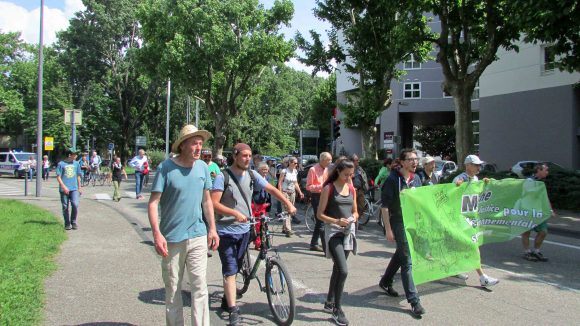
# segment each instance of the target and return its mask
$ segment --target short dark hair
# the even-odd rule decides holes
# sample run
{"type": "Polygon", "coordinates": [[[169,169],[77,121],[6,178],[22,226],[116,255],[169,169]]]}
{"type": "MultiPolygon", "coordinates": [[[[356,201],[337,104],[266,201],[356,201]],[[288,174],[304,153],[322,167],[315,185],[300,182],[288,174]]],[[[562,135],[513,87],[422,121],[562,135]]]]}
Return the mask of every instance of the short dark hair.
{"type": "Polygon", "coordinates": [[[406,160],[407,156],[407,153],[412,153],[416,154],[416,150],[414,149],[408,148],[404,148],[406,149],[402,149],[400,155],[399,154],[399,159],[402,161],[406,160]]]}

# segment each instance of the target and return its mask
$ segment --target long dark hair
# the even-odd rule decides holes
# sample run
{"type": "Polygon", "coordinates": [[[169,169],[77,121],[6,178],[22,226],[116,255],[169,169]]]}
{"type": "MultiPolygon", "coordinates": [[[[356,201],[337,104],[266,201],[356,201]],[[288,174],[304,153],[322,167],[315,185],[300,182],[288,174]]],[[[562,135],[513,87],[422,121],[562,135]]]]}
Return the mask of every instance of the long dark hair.
{"type": "Polygon", "coordinates": [[[327,185],[332,183],[338,179],[340,172],[341,172],[345,169],[352,168],[354,168],[354,164],[351,160],[347,159],[339,159],[335,164],[327,180],[324,182],[323,187],[327,185]]]}

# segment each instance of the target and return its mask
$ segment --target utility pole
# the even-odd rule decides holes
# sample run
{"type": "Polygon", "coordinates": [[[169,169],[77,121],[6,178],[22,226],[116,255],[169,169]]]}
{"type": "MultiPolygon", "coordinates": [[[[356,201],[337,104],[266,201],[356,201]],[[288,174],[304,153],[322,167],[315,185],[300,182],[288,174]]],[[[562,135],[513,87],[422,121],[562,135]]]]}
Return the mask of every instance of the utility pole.
{"type": "Polygon", "coordinates": [[[42,169],[43,131],[43,61],[43,24],[44,4],[44,0],[41,0],[40,17],[40,34],[39,41],[38,74],[38,96],[37,119],[37,162],[36,169],[37,173],[36,182],[36,198],[41,196],[42,183],[42,179],[38,177],[38,173],[42,173],[42,169]]]}

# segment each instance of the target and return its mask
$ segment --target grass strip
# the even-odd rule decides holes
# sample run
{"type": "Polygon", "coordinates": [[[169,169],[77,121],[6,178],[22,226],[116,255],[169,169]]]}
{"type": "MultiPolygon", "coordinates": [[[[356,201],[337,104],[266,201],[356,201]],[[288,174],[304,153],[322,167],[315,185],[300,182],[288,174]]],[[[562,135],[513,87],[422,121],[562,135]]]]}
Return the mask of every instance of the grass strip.
{"type": "Polygon", "coordinates": [[[45,299],[44,286],[44,281],[57,267],[54,258],[66,237],[63,227],[58,218],[46,210],[14,200],[0,200],[0,325],[39,325],[42,320],[45,299]]]}

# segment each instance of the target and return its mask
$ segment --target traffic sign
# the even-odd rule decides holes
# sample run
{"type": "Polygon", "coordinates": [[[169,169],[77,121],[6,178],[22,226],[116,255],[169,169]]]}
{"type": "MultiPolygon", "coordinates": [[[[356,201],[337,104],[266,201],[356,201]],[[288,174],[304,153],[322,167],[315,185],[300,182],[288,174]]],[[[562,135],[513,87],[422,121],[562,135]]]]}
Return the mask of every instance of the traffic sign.
{"type": "Polygon", "coordinates": [[[303,139],[304,138],[318,138],[320,137],[320,133],[319,130],[301,130],[303,139]]]}
{"type": "Polygon", "coordinates": [[[52,137],[45,137],[44,144],[45,149],[46,151],[50,151],[54,150],[54,138],[52,137]]]}
{"type": "Polygon", "coordinates": [[[136,145],[139,146],[146,146],[147,142],[147,140],[146,136],[136,136],[136,145]]]}
{"type": "Polygon", "coordinates": [[[114,143],[109,143],[108,146],[108,150],[111,151],[114,149],[114,143]]]}

